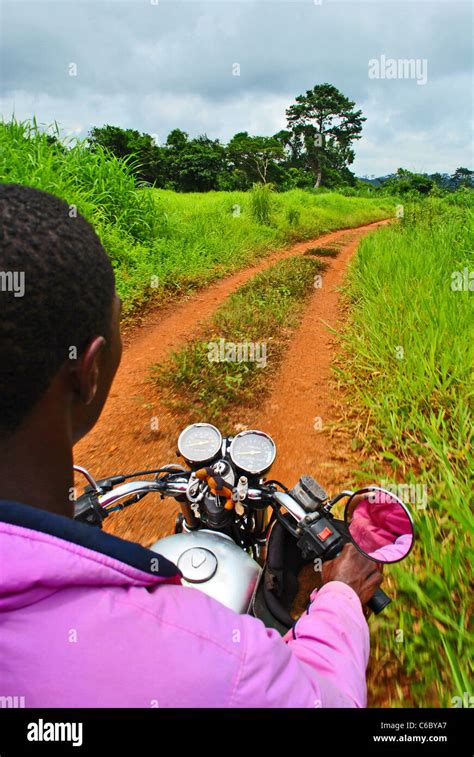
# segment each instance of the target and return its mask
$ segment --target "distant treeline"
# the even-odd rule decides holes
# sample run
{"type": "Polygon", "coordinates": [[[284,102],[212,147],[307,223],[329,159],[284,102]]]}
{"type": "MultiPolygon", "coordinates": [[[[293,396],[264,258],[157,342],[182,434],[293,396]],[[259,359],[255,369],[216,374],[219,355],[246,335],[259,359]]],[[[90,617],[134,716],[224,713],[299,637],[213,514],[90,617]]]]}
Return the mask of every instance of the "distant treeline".
{"type": "Polygon", "coordinates": [[[138,179],[157,187],[184,192],[203,192],[211,190],[232,191],[250,189],[254,183],[271,184],[275,190],[284,191],[296,188],[310,189],[318,186],[335,189],[351,188],[367,194],[378,191],[394,194],[433,194],[456,191],[463,187],[474,188],[474,171],[461,166],[452,174],[417,174],[401,168],[394,174],[376,178],[357,178],[342,158],[330,153],[325,157],[320,170],[312,161],[307,148],[292,131],[284,130],[272,136],[252,136],[245,132],[238,133],[226,144],[203,135],[193,138],[179,129],[173,129],[163,145],[157,144],[153,136],[133,130],[107,125],[91,129],[87,142],[93,151],[98,144],[120,158],[130,158],[132,171],[138,179]]]}
{"type": "MultiPolygon", "coordinates": [[[[92,128],[86,141],[91,152],[103,148],[119,158],[127,160],[134,175],[139,180],[153,186],[180,192],[246,191],[256,184],[269,184],[278,191],[324,187],[367,194],[378,189],[396,194],[412,193],[429,194],[435,191],[454,191],[463,186],[473,187],[473,171],[461,167],[451,176],[436,174],[430,176],[414,174],[401,168],[394,176],[363,180],[358,179],[350,169],[355,157],[354,144],[360,138],[365,118],[352,101],[330,83],[318,85],[295,98],[295,102],[286,109],[287,128],[271,136],[253,136],[245,131],[237,133],[225,144],[204,134],[193,138],[179,128],[173,129],[165,138],[111,125],[92,128]]],[[[50,136],[60,149],[62,145],[56,137],[50,136]]]]}
{"type": "Polygon", "coordinates": [[[326,83],[317,86],[296,98],[295,102],[286,110],[287,128],[272,136],[252,136],[247,131],[236,133],[226,145],[203,134],[193,138],[179,128],[171,131],[164,142],[153,135],[109,125],[94,128],[89,132],[88,141],[91,149],[102,146],[120,158],[131,156],[134,171],[139,179],[157,187],[186,192],[203,192],[211,190],[237,191],[250,189],[254,183],[269,184],[282,191],[298,188],[354,186],[358,181],[348,167],[354,160],[353,141],[360,139],[363,123],[366,119],[360,110],[355,110],[355,104],[333,86],[326,83]]]}
{"type": "Polygon", "coordinates": [[[474,188],[474,171],[460,166],[453,174],[441,173],[425,174],[417,174],[401,168],[396,173],[376,178],[362,177],[361,181],[373,187],[394,190],[399,194],[401,194],[415,190],[421,194],[436,194],[436,188],[443,191],[454,192],[462,188],[474,188]]]}

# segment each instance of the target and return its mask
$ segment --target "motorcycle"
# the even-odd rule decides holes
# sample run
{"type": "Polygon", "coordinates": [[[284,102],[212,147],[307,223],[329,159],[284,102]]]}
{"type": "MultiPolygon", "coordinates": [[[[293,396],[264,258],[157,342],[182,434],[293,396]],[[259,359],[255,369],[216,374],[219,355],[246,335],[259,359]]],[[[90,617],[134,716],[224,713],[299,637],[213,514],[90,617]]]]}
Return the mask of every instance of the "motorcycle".
{"type": "MultiPolygon", "coordinates": [[[[173,533],[155,542],[150,549],[177,565],[182,575],[182,584],[202,591],[238,613],[250,613],[283,635],[293,626],[292,605],[298,590],[298,574],[310,562],[319,573],[323,562],[337,557],[345,543],[351,542],[362,554],[380,564],[397,562],[408,556],[414,544],[413,520],[405,504],[391,492],[376,486],[368,486],[355,491],[347,489],[331,498],[313,477],[304,474],[291,490],[277,480],[266,479],[276,456],[276,445],[270,435],[258,430],[246,430],[225,439],[213,424],[193,423],[179,434],[177,453],[187,465],[171,464],[157,469],[113,476],[96,481],[85,468],[75,465],[75,470],[85,476],[88,484],[75,504],[75,519],[99,527],[110,513],[127,508],[150,494],[173,498],[181,505],[173,533]],[[346,500],[343,518],[336,518],[331,509],[346,500]]],[[[379,587],[368,604],[376,615],[392,601],[379,587]]]]}

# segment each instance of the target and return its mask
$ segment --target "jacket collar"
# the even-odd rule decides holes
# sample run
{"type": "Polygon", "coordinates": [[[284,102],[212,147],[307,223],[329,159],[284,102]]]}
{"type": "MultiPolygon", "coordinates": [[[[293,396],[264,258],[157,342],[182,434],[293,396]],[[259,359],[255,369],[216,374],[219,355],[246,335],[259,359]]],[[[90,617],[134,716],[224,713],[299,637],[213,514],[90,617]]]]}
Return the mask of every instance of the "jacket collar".
{"type": "Polygon", "coordinates": [[[159,576],[163,578],[180,577],[182,574],[174,564],[162,556],[136,543],[121,539],[105,532],[96,527],[75,521],[74,519],[48,512],[35,507],[12,501],[0,500],[0,521],[50,535],[85,548],[105,555],[128,565],[133,568],[149,574],[155,578],[159,576]]]}

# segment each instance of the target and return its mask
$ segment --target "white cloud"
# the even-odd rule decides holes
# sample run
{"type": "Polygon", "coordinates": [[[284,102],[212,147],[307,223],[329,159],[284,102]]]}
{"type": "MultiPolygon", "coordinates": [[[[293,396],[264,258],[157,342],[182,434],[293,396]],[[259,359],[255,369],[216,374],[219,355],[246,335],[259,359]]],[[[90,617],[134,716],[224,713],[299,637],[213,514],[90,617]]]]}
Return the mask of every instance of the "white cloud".
{"type": "Polygon", "coordinates": [[[203,133],[226,140],[239,131],[271,134],[285,126],[285,110],[298,94],[323,81],[332,82],[360,106],[367,117],[362,139],[355,145],[357,158],[354,167],[358,174],[382,174],[403,166],[430,171],[450,171],[462,164],[472,165],[471,129],[470,21],[472,14],[470,3],[442,0],[412,2],[355,0],[351,2],[324,0],[319,7],[310,0],[188,2],[160,0],[157,6],[146,0],[60,0],[0,0],[3,15],[1,112],[7,119],[14,110],[18,118],[36,117],[43,124],[57,120],[66,132],[83,136],[94,126],[109,123],[157,134],[162,141],[172,128],[179,127],[193,135],[203,133]],[[414,81],[370,80],[367,61],[382,54],[396,58],[427,58],[429,82],[421,87],[414,81]],[[70,62],[78,64],[77,78],[67,74],[70,62]],[[241,65],[240,77],[231,75],[233,62],[241,65]]]}

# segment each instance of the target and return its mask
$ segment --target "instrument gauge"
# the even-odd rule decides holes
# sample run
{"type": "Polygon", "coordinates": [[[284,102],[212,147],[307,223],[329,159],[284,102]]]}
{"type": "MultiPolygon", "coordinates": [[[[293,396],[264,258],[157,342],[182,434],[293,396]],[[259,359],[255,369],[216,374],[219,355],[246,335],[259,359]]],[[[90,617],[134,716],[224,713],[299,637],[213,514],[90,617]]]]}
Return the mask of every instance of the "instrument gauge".
{"type": "Polygon", "coordinates": [[[192,463],[204,463],[211,460],[218,455],[221,450],[222,444],[222,437],[220,431],[213,425],[206,423],[196,423],[186,427],[181,433],[178,439],[178,451],[187,462],[192,463]]]}
{"type": "Polygon", "coordinates": [[[274,461],[276,456],[276,446],[272,438],[267,434],[263,432],[255,430],[247,430],[236,435],[231,442],[229,453],[232,461],[236,467],[250,474],[261,474],[265,472],[270,468],[274,461]]]}

